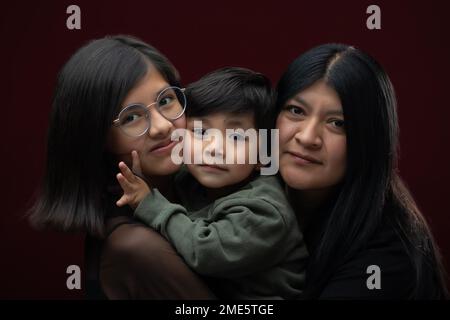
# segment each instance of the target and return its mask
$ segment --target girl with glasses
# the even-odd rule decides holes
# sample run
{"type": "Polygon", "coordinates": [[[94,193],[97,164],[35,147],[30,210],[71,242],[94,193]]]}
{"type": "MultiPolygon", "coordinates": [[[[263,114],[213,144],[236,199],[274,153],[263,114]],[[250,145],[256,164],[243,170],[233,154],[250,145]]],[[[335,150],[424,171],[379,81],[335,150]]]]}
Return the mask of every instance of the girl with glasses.
{"type": "Polygon", "coordinates": [[[118,163],[123,161],[131,166],[131,150],[137,150],[142,164],[142,174],[168,198],[174,198],[171,189],[172,176],[180,167],[171,161],[171,151],[177,142],[170,141],[171,134],[176,128],[186,128],[184,94],[180,87],[178,73],[168,59],[151,46],[137,39],[126,36],[115,36],[92,41],[77,51],[64,66],[59,74],[54,96],[48,136],[46,169],[42,189],[31,211],[30,221],[37,227],[46,227],[69,232],[78,231],[86,233],[86,289],[89,297],[116,299],[206,299],[214,297],[197,275],[189,269],[167,241],[156,232],[133,219],[131,209],[118,207],[114,204],[120,196],[120,188],[117,183],[118,163]]]}

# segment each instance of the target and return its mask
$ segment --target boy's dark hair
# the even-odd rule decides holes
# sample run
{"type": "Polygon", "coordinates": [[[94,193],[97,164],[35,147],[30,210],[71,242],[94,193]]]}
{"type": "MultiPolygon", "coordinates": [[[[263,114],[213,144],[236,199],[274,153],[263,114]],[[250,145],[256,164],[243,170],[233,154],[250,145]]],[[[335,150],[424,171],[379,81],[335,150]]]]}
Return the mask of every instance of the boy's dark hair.
{"type": "Polygon", "coordinates": [[[273,128],[273,118],[272,114],[274,109],[274,92],[272,88],[270,80],[264,75],[245,68],[233,67],[226,67],[209,73],[187,87],[185,91],[188,103],[185,114],[189,117],[199,117],[208,115],[219,112],[234,113],[253,113],[255,117],[255,124],[258,129],[267,128],[273,128]]]}

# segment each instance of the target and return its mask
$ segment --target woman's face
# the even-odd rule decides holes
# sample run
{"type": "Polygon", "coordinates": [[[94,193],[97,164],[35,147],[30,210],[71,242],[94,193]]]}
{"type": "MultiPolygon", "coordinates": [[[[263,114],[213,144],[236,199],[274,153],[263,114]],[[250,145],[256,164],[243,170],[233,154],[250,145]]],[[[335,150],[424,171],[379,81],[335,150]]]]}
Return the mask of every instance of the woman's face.
{"type": "Polygon", "coordinates": [[[343,179],[346,169],[346,137],[342,107],[339,97],[335,91],[323,81],[319,81],[299,93],[286,102],[278,116],[276,126],[279,130],[280,138],[280,172],[284,180],[291,188],[304,191],[315,190],[324,190],[336,185],[343,179]]]}
{"type": "MultiPolygon", "coordinates": [[[[172,122],[161,116],[154,104],[149,107],[151,122],[151,126],[147,132],[143,135],[138,137],[131,137],[124,134],[119,126],[111,126],[107,143],[109,151],[115,155],[119,161],[123,161],[131,167],[131,151],[136,150],[139,155],[143,174],[149,177],[154,176],[160,176],[172,174],[178,170],[179,166],[173,163],[171,159],[171,152],[173,148],[178,142],[171,142],[171,134],[176,128],[186,128],[186,121],[184,115],[178,119],[172,122]]],[[[143,78],[128,94],[124,100],[122,105],[122,109],[126,106],[135,103],[146,105],[152,104],[156,99],[159,92],[169,86],[167,82],[157,70],[153,66],[149,66],[148,72],[143,78]]]]}

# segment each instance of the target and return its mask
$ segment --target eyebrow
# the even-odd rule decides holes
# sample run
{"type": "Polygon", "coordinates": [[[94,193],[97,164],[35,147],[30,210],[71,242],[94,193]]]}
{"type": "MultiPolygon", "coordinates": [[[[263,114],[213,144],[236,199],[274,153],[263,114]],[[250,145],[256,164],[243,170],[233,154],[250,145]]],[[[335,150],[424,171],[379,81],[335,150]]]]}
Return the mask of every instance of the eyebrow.
{"type": "MultiPolygon", "coordinates": [[[[343,116],[343,111],[340,109],[333,109],[325,112],[325,115],[332,115],[343,116]]],[[[303,99],[297,96],[296,96],[292,99],[298,102],[304,106],[308,109],[312,109],[311,105],[308,103],[303,99]]]]}
{"type": "Polygon", "coordinates": [[[226,118],[225,123],[230,126],[241,127],[243,126],[243,122],[241,120],[235,119],[227,119],[226,118]]]}
{"type": "Polygon", "coordinates": [[[330,110],[325,113],[326,115],[330,115],[343,116],[343,111],[339,110],[330,110]]]}
{"type": "Polygon", "coordinates": [[[193,125],[195,121],[201,121],[202,123],[202,127],[204,123],[205,124],[208,126],[209,126],[209,122],[207,118],[202,116],[203,117],[193,117],[187,121],[189,122],[187,123],[192,123],[192,125],[193,125]]]}
{"type": "Polygon", "coordinates": [[[311,108],[310,104],[306,102],[306,101],[301,98],[297,96],[296,96],[292,99],[298,102],[303,105],[309,109],[311,109],[311,108]]]}
{"type": "MultiPolygon", "coordinates": [[[[245,127],[243,122],[241,120],[232,118],[230,119],[225,119],[225,123],[229,126],[239,127],[240,128],[245,127]]],[[[203,121],[201,122],[207,125],[205,126],[210,126],[210,122],[208,118],[208,116],[203,116],[201,117],[192,117],[196,119],[190,119],[189,121],[193,123],[195,121],[203,121]]],[[[250,126],[250,128],[252,127],[254,126],[250,126]]]]}
{"type": "MultiPolygon", "coordinates": [[[[152,102],[156,101],[157,98],[160,93],[171,86],[172,85],[168,84],[166,85],[157,91],[156,91],[152,100],[154,101],[152,102]]],[[[137,102],[131,102],[123,105],[121,109],[123,109],[128,106],[135,104],[141,104],[146,105],[146,104],[140,101],[135,101],[137,102]]]]}
{"type": "Polygon", "coordinates": [[[154,100],[156,100],[159,94],[166,89],[172,86],[169,84],[165,86],[160,89],[156,92],[154,96],[154,100]]]}

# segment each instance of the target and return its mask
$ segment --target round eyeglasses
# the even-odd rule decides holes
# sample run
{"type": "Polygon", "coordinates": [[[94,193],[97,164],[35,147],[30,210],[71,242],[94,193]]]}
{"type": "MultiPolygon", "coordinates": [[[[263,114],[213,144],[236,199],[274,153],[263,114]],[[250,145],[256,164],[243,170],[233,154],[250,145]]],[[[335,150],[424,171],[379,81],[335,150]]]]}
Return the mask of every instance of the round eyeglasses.
{"type": "Polygon", "coordinates": [[[117,118],[113,121],[113,125],[118,126],[127,135],[131,137],[137,137],[141,136],[147,132],[151,126],[151,121],[149,109],[152,105],[156,105],[157,111],[166,119],[172,122],[179,118],[183,115],[186,108],[186,98],[184,93],[184,89],[174,86],[163,89],[157,96],[156,101],[151,104],[146,106],[142,104],[132,104],[127,106],[121,110],[117,118]]]}

